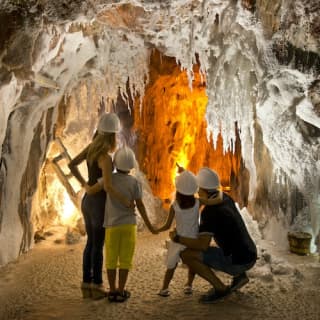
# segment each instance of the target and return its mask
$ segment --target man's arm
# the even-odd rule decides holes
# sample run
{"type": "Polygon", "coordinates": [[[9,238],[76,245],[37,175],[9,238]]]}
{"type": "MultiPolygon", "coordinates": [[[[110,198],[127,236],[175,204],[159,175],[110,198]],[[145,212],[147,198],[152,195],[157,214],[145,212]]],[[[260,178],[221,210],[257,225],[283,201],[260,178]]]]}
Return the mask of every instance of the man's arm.
{"type": "Polygon", "coordinates": [[[197,250],[204,251],[209,247],[211,240],[211,235],[209,234],[199,234],[197,238],[190,238],[177,235],[177,232],[174,230],[169,233],[169,235],[172,241],[185,245],[187,248],[197,250]]]}

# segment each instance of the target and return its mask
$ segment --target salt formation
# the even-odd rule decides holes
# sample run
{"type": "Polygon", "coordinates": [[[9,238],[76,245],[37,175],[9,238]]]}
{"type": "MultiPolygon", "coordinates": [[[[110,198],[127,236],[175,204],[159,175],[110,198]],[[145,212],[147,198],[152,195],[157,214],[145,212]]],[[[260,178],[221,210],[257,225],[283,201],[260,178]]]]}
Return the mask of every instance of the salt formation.
{"type": "Polygon", "coordinates": [[[119,95],[126,99],[142,101],[148,80],[149,57],[155,49],[165,56],[174,57],[181,68],[187,71],[192,90],[193,65],[198,63],[205,83],[208,102],[206,114],[208,134],[212,133],[215,144],[219,132],[222,136],[225,151],[234,149],[236,124],[241,141],[241,150],[244,164],[250,175],[249,202],[248,209],[264,229],[264,236],[285,242],[286,232],[299,216],[306,213],[306,226],[294,225],[311,230],[314,242],[319,232],[319,171],[320,167],[319,100],[320,41],[319,36],[319,4],[317,0],[276,1],[270,5],[268,1],[219,1],[174,0],[170,1],[123,1],[57,2],[41,1],[19,2],[7,0],[0,7],[3,24],[1,33],[0,92],[1,115],[0,122],[0,140],[2,147],[0,169],[0,265],[4,265],[29,249],[33,242],[34,222],[42,219],[38,204],[43,200],[35,195],[40,183],[38,178],[46,158],[52,155],[52,142],[56,136],[62,137],[73,157],[89,141],[94,131],[98,116],[103,112],[98,104],[103,96],[105,100],[105,110],[109,111],[119,95]]]}

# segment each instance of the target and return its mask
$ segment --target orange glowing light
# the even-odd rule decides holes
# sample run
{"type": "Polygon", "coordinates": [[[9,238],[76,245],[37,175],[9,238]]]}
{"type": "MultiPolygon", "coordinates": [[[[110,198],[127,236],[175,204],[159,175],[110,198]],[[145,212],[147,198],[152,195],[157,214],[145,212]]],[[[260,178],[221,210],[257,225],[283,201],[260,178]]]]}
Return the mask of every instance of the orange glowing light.
{"type": "Polygon", "coordinates": [[[60,225],[66,226],[75,227],[80,216],[79,212],[71,200],[63,185],[62,185],[58,179],[55,179],[51,184],[48,193],[48,197],[52,200],[52,205],[57,213],[57,216],[54,222],[55,224],[60,225]]]}
{"type": "Polygon", "coordinates": [[[62,225],[66,225],[71,226],[76,225],[76,224],[79,214],[73,203],[70,198],[66,192],[64,192],[63,197],[62,211],[60,215],[60,220],[62,225]]]}
{"type": "Polygon", "coordinates": [[[217,171],[222,185],[230,185],[237,182],[236,178],[239,171],[241,158],[241,150],[237,142],[235,152],[225,152],[221,135],[217,139],[216,148],[214,148],[212,138],[207,136],[206,110],[208,99],[206,92],[205,83],[196,65],[194,69],[194,77],[191,91],[189,87],[189,80],[186,72],[176,65],[176,60],[165,57],[158,53],[154,53],[151,58],[150,71],[150,82],[146,88],[141,109],[138,104],[142,101],[136,101],[137,105],[134,109],[135,115],[134,126],[139,137],[139,143],[136,150],[141,170],[146,174],[154,194],[165,201],[171,199],[175,190],[174,183],[175,178],[178,173],[177,163],[182,167],[195,173],[203,166],[207,166],[217,171]]]}
{"type": "MultiPolygon", "coordinates": [[[[173,155],[171,156],[175,157],[175,162],[181,167],[185,169],[186,168],[187,168],[189,163],[188,156],[185,152],[184,150],[181,150],[178,155],[173,155]]],[[[178,174],[179,174],[179,170],[176,165],[171,170],[171,180],[173,184],[175,183],[175,179],[178,174]]]]}

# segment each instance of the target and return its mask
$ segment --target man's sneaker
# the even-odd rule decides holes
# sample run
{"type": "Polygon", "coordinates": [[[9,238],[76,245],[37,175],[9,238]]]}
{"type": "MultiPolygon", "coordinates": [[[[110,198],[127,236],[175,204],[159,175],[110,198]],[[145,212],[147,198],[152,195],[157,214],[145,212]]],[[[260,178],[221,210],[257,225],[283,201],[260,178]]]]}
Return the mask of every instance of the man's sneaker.
{"type": "Polygon", "coordinates": [[[217,291],[213,288],[207,292],[207,294],[201,296],[199,300],[200,303],[205,304],[210,304],[215,303],[221,300],[230,294],[231,292],[230,288],[228,287],[226,290],[221,292],[217,291]]]}
{"type": "Polygon", "coordinates": [[[249,282],[249,278],[247,277],[246,273],[243,273],[239,275],[234,277],[231,284],[231,291],[235,291],[240,289],[241,288],[249,282]]]}

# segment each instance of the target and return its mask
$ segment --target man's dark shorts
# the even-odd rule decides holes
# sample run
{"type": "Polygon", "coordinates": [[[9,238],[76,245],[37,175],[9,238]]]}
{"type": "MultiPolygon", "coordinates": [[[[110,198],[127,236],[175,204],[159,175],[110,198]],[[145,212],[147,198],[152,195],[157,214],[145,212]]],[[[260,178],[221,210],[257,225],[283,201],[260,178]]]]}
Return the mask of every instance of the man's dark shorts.
{"type": "Polygon", "coordinates": [[[207,265],[216,270],[218,270],[229,274],[233,276],[239,275],[240,274],[252,268],[255,263],[255,261],[247,264],[242,265],[232,264],[232,260],[231,256],[225,256],[222,249],[218,247],[209,247],[206,251],[202,253],[203,263],[207,265]]]}

